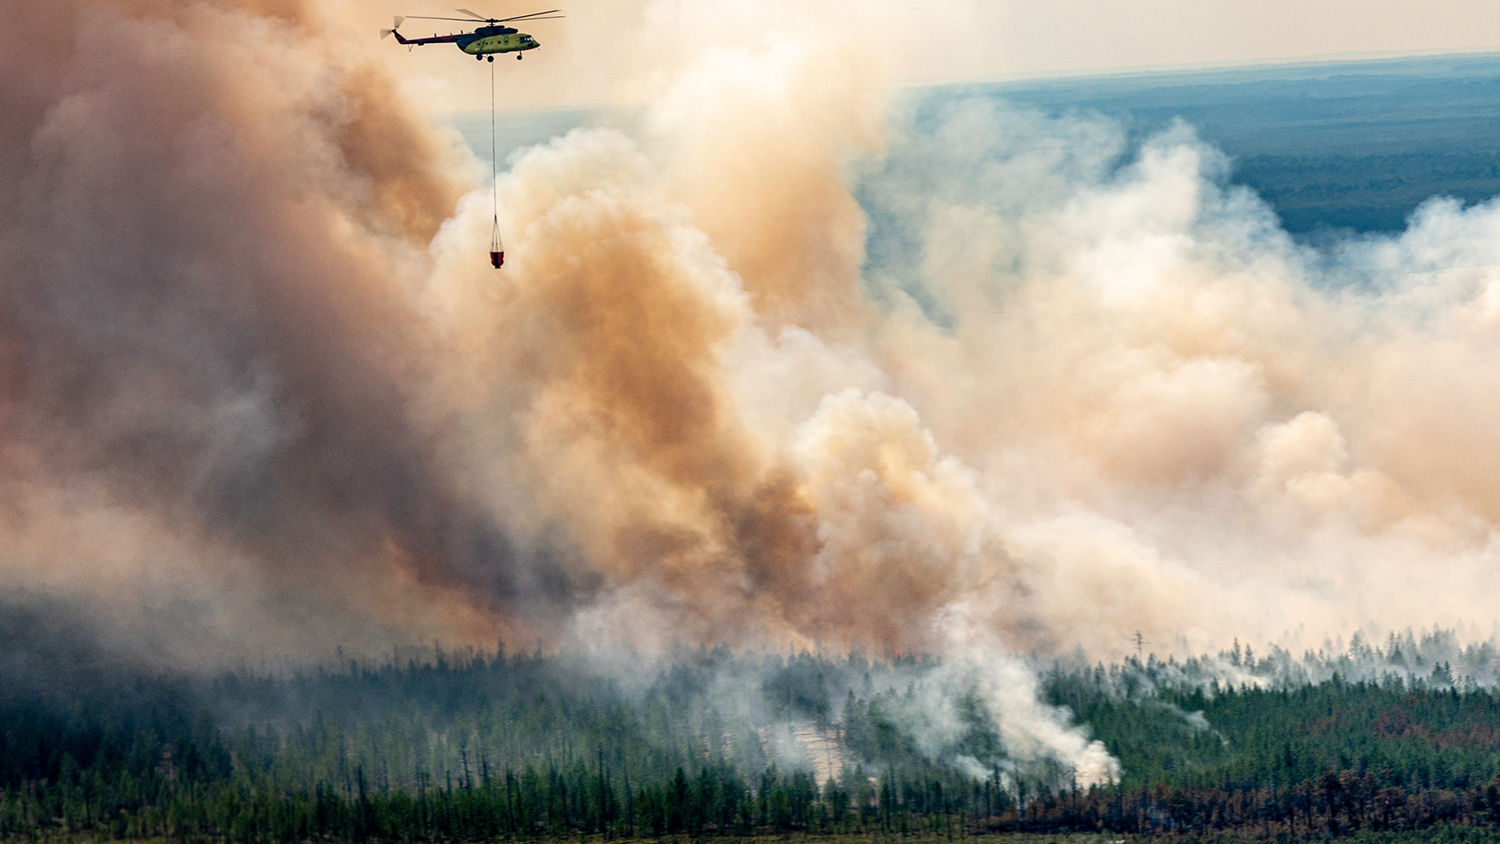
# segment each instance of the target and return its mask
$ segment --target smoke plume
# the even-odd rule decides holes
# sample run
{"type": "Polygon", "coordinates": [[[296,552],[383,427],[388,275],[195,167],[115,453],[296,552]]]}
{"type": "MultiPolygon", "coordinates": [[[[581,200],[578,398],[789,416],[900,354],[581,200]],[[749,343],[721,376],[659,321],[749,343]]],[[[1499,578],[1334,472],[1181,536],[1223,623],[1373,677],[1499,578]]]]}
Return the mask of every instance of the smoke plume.
{"type": "Polygon", "coordinates": [[[1496,599],[1500,472],[1491,425],[1500,391],[1500,206],[1430,201],[1403,234],[1311,249],[1291,241],[1259,198],[1226,182],[1227,162],[1179,126],[1134,149],[1105,121],[1047,117],[957,96],[933,114],[893,106],[878,49],[861,26],[813,9],[774,33],[651,8],[646,20],[681,55],[641,76],[642,131],[579,130],[515,157],[498,183],[510,257],[501,274],[485,266],[490,184],[473,184],[471,160],[413,106],[383,65],[348,49],[345,12],[329,2],[20,2],[0,38],[0,291],[0,586],[81,606],[152,661],[200,666],[379,649],[401,641],[619,643],[652,650],[678,641],[937,652],[995,715],[1014,753],[1068,760],[1087,784],[1118,775],[1106,752],[1037,702],[1024,658],[1071,652],[1118,658],[1138,631],[1158,650],[1222,647],[1231,637],[1315,641],[1329,631],[1394,629],[1483,616],[1496,599]]]}

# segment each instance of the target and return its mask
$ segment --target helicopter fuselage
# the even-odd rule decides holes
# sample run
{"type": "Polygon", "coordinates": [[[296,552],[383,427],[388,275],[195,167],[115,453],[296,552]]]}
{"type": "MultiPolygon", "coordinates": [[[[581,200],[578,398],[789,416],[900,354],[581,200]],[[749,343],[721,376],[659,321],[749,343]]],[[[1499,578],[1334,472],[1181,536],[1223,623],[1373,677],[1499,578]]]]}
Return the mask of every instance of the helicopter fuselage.
{"type": "Polygon", "coordinates": [[[490,26],[480,28],[469,34],[461,35],[455,43],[463,52],[472,55],[518,52],[534,49],[540,46],[530,34],[520,32],[512,27],[490,26]]]}

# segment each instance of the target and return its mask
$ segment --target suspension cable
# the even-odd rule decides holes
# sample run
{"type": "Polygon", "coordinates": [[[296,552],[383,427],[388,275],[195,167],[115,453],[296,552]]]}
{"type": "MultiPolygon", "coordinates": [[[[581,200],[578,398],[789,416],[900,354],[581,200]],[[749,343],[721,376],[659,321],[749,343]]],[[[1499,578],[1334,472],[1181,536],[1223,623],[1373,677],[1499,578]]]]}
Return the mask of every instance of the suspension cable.
{"type": "Polygon", "coordinates": [[[495,69],[493,59],[490,63],[491,77],[491,151],[492,173],[492,236],[490,248],[491,265],[498,269],[503,265],[504,255],[498,220],[498,152],[496,140],[496,122],[495,69]]]}
{"type": "Polygon", "coordinates": [[[490,60],[489,67],[489,193],[490,205],[495,223],[491,240],[490,249],[499,249],[499,155],[495,145],[495,63],[490,60]]]}
{"type": "Polygon", "coordinates": [[[495,73],[494,62],[490,62],[491,78],[491,131],[492,153],[491,157],[492,163],[492,207],[495,224],[498,228],[498,198],[497,177],[498,169],[495,125],[496,125],[495,73]]]}

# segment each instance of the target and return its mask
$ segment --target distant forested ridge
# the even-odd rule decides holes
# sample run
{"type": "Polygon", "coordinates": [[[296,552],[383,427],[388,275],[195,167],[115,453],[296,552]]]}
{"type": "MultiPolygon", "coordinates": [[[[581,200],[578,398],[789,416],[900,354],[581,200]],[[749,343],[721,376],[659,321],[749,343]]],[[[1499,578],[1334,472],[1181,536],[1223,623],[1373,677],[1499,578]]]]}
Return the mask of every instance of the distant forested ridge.
{"type": "Polygon", "coordinates": [[[1354,61],[1339,61],[1224,69],[1057,79],[954,88],[948,97],[998,97],[1053,113],[1102,114],[1119,121],[1134,135],[1150,134],[1177,119],[1185,120],[1208,142],[1229,154],[1233,163],[1232,181],[1251,187],[1272,205],[1286,230],[1299,235],[1333,228],[1367,232],[1400,232],[1416,207],[1433,196],[1449,196],[1471,205],[1500,195],[1500,121],[1493,106],[1500,95],[1500,54],[1486,53],[1354,61]]]}
{"type": "Polygon", "coordinates": [[[112,672],[52,688],[35,677],[0,688],[0,835],[12,839],[59,833],[88,837],[287,841],[618,837],[805,832],[965,835],[1007,831],[1315,837],[1438,827],[1500,832],[1500,698],[1470,672],[1492,664],[1493,647],[1459,648],[1450,636],[1396,638],[1377,649],[1357,640],[1336,655],[1233,651],[1197,660],[1054,665],[1043,674],[1047,702],[1067,709],[1119,758],[1125,774],[1117,784],[1081,789],[1060,765],[1019,765],[978,708],[947,745],[934,745],[905,723],[937,661],[913,657],[737,655],[725,650],[684,649],[666,659],[602,662],[567,655],[443,653],[270,676],[242,671],[207,679],[112,672]]]}

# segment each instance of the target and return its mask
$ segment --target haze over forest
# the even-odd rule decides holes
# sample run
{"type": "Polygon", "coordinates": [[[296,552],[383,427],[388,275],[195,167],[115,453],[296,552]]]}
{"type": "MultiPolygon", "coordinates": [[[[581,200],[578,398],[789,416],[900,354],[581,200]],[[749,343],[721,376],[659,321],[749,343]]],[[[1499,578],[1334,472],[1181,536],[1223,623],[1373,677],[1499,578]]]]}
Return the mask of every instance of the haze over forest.
{"type": "MultiPolygon", "coordinates": [[[[505,156],[497,185],[448,117],[433,116],[370,39],[348,48],[358,5],[331,0],[21,0],[0,38],[0,199],[0,665],[27,692],[48,688],[54,667],[194,678],[340,667],[401,669],[401,654],[524,652],[581,659],[590,678],[668,671],[681,652],[918,659],[943,762],[1001,785],[999,763],[1104,787],[1126,775],[1117,751],[1060,699],[1045,667],[1137,664],[1204,658],[1184,685],[1302,686],[1332,676],[1313,667],[1351,652],[1372,684],[1390,674],[1456,693],[1490,687],[1500,564],[1500,455],[1491,421],[1500,409],[1500,211],[1477,103],[1500,79],[1493,57],[1280,78],[900,90],[892,56],[864,18],[819,5],[770,30],[648,8],[675,47],[637,81],[630,111],[598,110],[505,156]],[[1213,109],[1215,89],[1283,103],[1309,92],[1317,146],[1273,148],[1282,133],[1213,109]],[[1339,132],[1379,122],[1335,111],[1369,83],[1411,112],[1387,116],[1385,153],[1349,148],[1339,132]],[[949,747],[962,717],[988,726],[994,759],[949,747]],[[1451,160],[1418,144],[1421,101],[1449,131],[1451,160]],[[508,252],[502,272],[485,263],[494,188],[508,252]],[[1146,101],[1175,85],[1188,105],[1146,101]],[[1241,660],[1241,642],[1276,662],[1241,660]]],[[[530,61],[493,68],[504,85],[547,86],[530,61]]],[[[1115,693],[1115,682],[1080,674],[1082,687],[1115,693]]]]}

